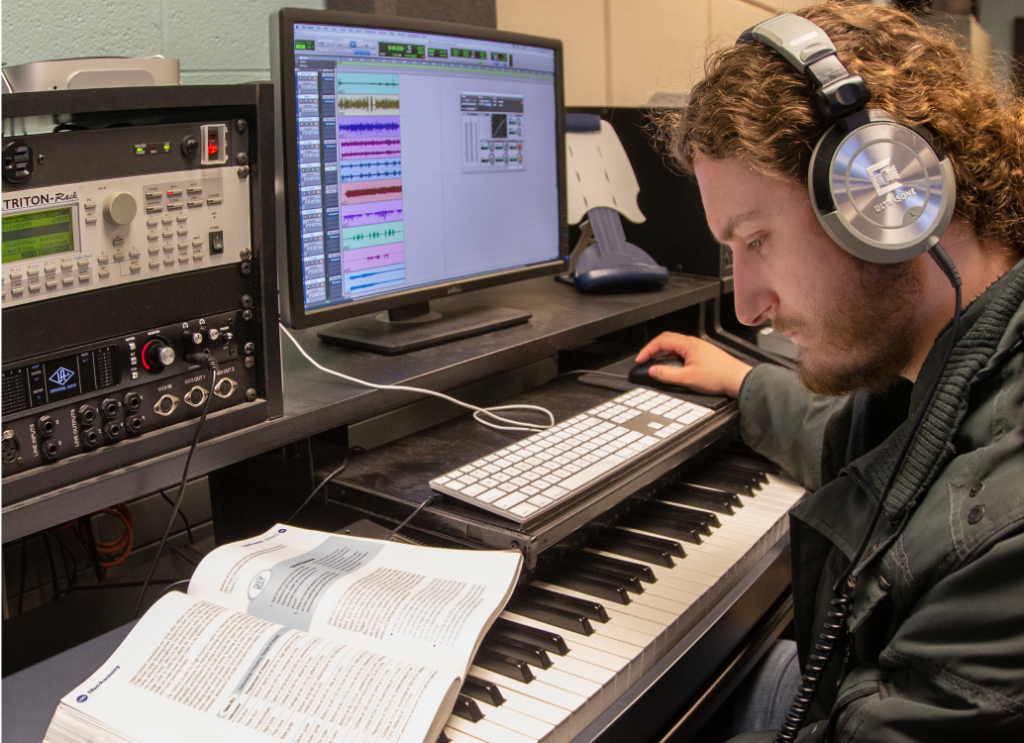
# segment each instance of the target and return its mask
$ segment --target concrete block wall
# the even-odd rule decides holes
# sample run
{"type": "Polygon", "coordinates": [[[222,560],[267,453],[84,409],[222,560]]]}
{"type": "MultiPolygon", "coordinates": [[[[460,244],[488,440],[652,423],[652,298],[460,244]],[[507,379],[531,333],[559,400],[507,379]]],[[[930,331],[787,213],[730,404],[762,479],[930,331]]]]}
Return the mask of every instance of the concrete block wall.
{"type": "Polygon", "coordinates": [[[180,60],[182,84],[228,84],[270,79],[269,40],[269,14],[282,6],[324,9],[324,0],[53,0],[41,4],[36,0],[2,0],[2,60],[8,64],[53,59],[101,56],[143,57],[158,54],[180,60]]]}

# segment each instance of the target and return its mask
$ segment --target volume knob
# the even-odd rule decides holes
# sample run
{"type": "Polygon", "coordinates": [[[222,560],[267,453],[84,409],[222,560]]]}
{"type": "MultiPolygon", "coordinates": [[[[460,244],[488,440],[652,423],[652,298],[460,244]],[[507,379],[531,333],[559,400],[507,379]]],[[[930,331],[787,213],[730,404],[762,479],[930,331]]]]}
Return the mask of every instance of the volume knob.
{"type": "Polygon", "coordinates": [[[147,342],[142,349],[142,363],[144,368],[151,373],[156,373],[161,371],[175,361],[176,355],[173,348],[160,339],[154,339],[147,342]]]}
{"type": "Polygon", "coordinates": [[[103,208],[104,218],[110,223],[117,226],[121,226],[129,224],[137,214],[138,208],[136,200],[129,192],[115,192],[108,195],[104,201],[103,208]]]}

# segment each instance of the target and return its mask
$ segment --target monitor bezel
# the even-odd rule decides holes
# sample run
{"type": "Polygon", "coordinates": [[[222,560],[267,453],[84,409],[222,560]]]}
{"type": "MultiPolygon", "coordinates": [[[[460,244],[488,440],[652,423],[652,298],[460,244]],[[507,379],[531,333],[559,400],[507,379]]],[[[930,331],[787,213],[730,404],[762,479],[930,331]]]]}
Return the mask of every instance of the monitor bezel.
{"type": "Polygon", "coordinates": [[[410,304],[419,303],[517,281],[564,272],[569,253],[565,172],[564,82],[562,45],[560,40],[508,32],[482,27],[409,18],[349,12],[284,8],[271,14],[271,69],[275,84],[276,184],[278,211],[278,252],[281,319],[293,328],[306,329],[410,304]],[[555,52],[556,164],[559,232],[558,259],[523,267],[511,268],[357,300],[332,307],[307,312],[304,302],[300,233],[297,148],[285,144],[297,140],[294,29],[296,23],[391,29],[502,42],[549,49],[555,52]]]}

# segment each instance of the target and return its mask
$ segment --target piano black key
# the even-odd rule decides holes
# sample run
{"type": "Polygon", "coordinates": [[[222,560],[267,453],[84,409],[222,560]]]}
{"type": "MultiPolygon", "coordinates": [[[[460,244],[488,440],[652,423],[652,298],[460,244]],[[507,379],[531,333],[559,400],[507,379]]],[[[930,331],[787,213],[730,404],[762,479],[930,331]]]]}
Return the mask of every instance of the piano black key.
{"type": "Polygon", "coordinates": [[[687,533],[691,531],[697,535],[711,536],[710,526],[708,522],[685,514],[674,514],[661,509],[666,508],[672,508],[673,506],[666,504],[659,508],[653,505],[648,512],[636,515],[639,518],[649,520],[663,525],[667,528],[679,529],[687,533]]]}
{"type": "Polygon", "coordinates": [[[754,495],[754,487],[749,484],[742,484],[711,474],[702,474],[698,475],[682,475],[676,480],[680,483],[698,485],[712,488],[728,492],[744,494],[750,496],[754,495]]]}
{"type": "Polygon", "coordinates": [[[649,583],[655,583],[657,579],[650,566],[587,552],[575,554],[570,560],[588,565],[601,565],[604,569],[637,578],[642,581],[649,583]]]}
{"type": "Polygon", "coordinates": [[[767,478],[762,471],[721,465],[716,461],[711,464],[702,463],[695,465],[685,464],[675,470],[676,479],[699,479],[707,477],[712,477],[723,482],[730,482],[757,487],[766,482],[767,478]]]}
{"type": "Polygon", "coordinates": [[[524,642],[533,644],[544,649],[548,652],[563,656],[567,655],[569,651],[564,639],[559,635],[548,631],[528,626],[500,617],[492,624],[492,629],[502,632],[503,636],[520,640],[524,642]]]}
{"type": "MultiPolygon", "coordinates": [[[[650,513],[664,514],[670,517],[687,519],[702,526],[721,527],[721,522],[713,512],[697,509],[690,507],[657,501],[652,501],[649,505],[650,513]]],[[[710,534],[710,530],[705,533],[710,534]]]]}
{"type": "Polygon", "coordinates": [[[541,604],[528,600],[517,600],[508,605],[509,611],[524,616],[583,635],[591,635],[594,631],[588,618],[575,612],[571,612],[558,608],[541,604]]]}
{"type": "Polygon", "coordinates": [[[641,594],[644,590],[638,578],[623,573],[609,570],[601,566],[578,564],[570,566],[564,566],[563,569],[576,575],[590,577],[617,585],[632,593],[641,594]]]}
{"type": "Polygon", "coordinates": [[[675,565],[673,557],[685,557],[685,552],[679,542],[617,528],[609,531],[607,536],[600,536],[592,542],[594,547],[627,557],[631,557],[671,568],[675,565]]]}
{"type": "Polygon", "coordinates": [[[488,635],[481,647],[486,647],[494,651],[517,659],[535,667],[544,669],[551,667],[552,663],[546,652],[542,649],[534,647],[524,647],[522,643],[512,640],[506,641],[497,636],[488,635]]]}
{"type": "Polygon", "coordinates": [[[574,597],[537,587],[531,586],[522,593],[524,597],[542,604],[575,612],[590,619],[604,623],[609,621],[608,615],[603,605],[599,602],[574,597]]]}
{"type": "Polygon", "coordinates": [[[705,509],[726,515],[734,515],[736,509],[742,508],[743,504],[737,495],[703,489],[692,486],[672,485],[659,492],[656,499],[705,509]]]}
{"type": "Polygon", "coordinates": [[[438,736],[436,743],[451,743],[451,739],[442,731],[441,731],[438,736]]]}
{"type": "Polygon", "coordinates": [[[656,517],[648,517],[639,515],[627,518],[622,522],[623,526],[668,537],[695,544],[701,544],[700,528],[694,525],[689,526],[667,523],[663,520],[656,517]]]}
{"type": "Polygon", "coordinates": [[[594,576],[559,572],[554,572],[546,576],[548,582],[567,588],[622,604],[630,604],[631,600],[624,586],[594,576]]]}
{"type": "Polygon", "coordinates": [[[481,646],[473,660],[473,664],[524,683],[529,683],[534,680],[534,676],[527,663],[510,656],[491,650],[485,646],[481,646]]]}
{"type": "Polygon", "coordinates": [[[769,480],[766,472],[760,468],[753,466],[746,466],[738,462],[716,461],[714,467],[716,471],[720,471],[732,474],[749,476],[756,482],[760,484],[768,484],[769,480]]]}
{"type": "Polygon", "coordinates": [[[505,701],[498,686],[492,682],[480,679],[468,674],[461,688],[461,694],[468,696],[495,707],[502,705],[505,701]]]}
{"type": "Polygon", "coordinates": [[[462,694],[459,694],[454,705],[453,714],[473,722],[481,720],[484,716],[474,700],[462,694]]]}
{"type": "Polygon", "coordinates": [[[619,539],[632,542],[650,549],[655,549],[666,550],[671,554],[678,557],[685,557],[686,554],[681,543],[675,540],[643,534],[641,534],[623,529],[614,529],[613,533],[616,539],[619,539]]]}

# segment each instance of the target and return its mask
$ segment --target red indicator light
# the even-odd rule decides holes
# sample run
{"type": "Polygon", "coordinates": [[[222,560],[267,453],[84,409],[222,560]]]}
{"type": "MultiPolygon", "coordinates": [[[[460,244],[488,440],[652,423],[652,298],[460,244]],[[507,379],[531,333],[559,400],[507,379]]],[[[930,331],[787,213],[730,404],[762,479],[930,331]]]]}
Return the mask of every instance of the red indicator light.
{"type": "Polygon", "coordinates": [[[216,157],[219,149],[219,145],[216,134],[211,131],[208,135],[207,151],[208,157],[212,158],[216,157]]]}

